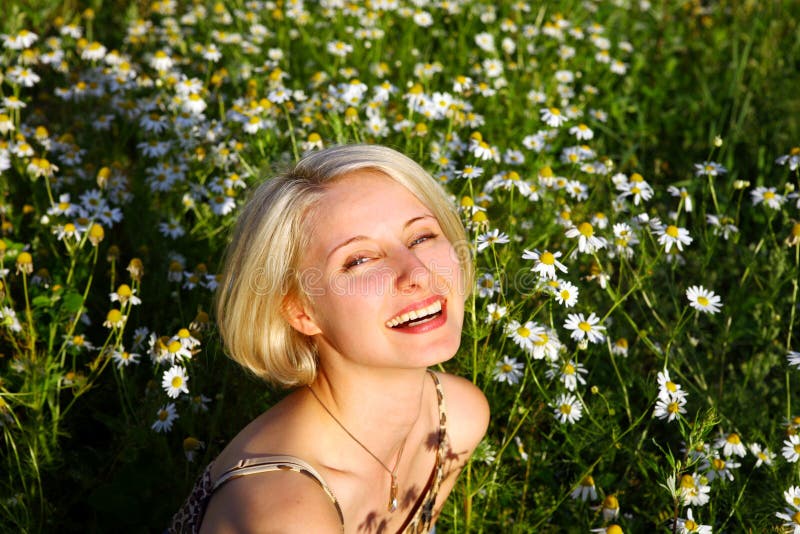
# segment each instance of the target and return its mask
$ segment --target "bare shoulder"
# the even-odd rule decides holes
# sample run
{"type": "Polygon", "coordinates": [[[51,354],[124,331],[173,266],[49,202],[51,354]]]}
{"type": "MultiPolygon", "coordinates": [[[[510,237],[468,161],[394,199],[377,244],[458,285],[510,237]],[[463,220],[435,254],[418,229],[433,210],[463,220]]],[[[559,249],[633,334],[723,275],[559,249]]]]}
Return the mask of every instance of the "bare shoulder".
{"type": "Polygon", "coordinates": [[[305,532],[340,533],[342,529],[339,516],[334,504],[317,482],[302,473],[291,471],[275,471],[245,476],[230,480],[218,489],[209,503],[202,525],[201,534],[212,533],[298,533],[305,532]]]}
{"type": "Polygon", "coordinates": [[[488,401],[482,391],[470,381],[465,378],[445,373],[437,373],[444,392],[447,416],[447,432],[455,449],[472,451],[484,436],[488,427],[490,412],[488,401]]]}

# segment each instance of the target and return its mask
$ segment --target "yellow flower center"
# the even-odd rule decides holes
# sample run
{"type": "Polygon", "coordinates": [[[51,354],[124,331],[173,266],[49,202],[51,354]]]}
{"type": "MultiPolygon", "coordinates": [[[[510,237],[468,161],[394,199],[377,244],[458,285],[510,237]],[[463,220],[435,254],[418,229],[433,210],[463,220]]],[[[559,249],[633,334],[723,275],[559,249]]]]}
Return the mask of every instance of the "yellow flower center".
{"type": "Polygon", "coordinates": [[[19,265],[31,265],[33,262],[32,256],[30,253],[26,252],[21,252],[18,256],[16,262],[19,265]]]}
{"type": "Polygon", "coordinates": [[[566,415],[570,414],[572,410],[572,408],[570,404],[561,404],[559,408],[560,412],[566,415]]]}
{"type": "Polygon", "coordinates": [[[120,310],[116,309],[113,309],[108,312],[106,320],[112,324],[118,324],[122,319],[122,314],[120,310]]]}
{"type": "Polygon", "coordinates": [[[634,183],[643,182],[644,180],[642,175],[638,173],[633,173],[630,178],[630,181],[634,183]]]}
{"type": "Polygon", "coordinates": [[[541,333],[540,335],[539,333],[540,339],[539,341],[534,341],[534,345],[538,346],[542,346],[546,344],[549,340],[549,336],[545,333],[541,333]]]}
{"type": "Polygon", "coordinates": [[[172,378],[171,383],[172,387],[174,388],[178,388],[183,384],[183,380],[181,376],[176,376],[172,378]]]}
{"type": "Polygon", "coordinates": [[[187,339],[191,337],[189,330],[185,328],[181,328],[178,332],[177,335],[178,337],[183,339],[187,339]]]}
{"type": "Polygon", "coordinates": [[[513,367],[509,364],[505,363],[507,364],[503,364],[501,368],[502,373],[508,373],[512,371],[513,369],[513,367]]]}
{"type": "Polygon", "coordinates": [[[517,328],[517,333],[520,337],[527,338],[530,336],[530,330],[523,326],[517,328]]]}
{"type": "Polygon", "coordinates": [[[593,236],[594,232],[593,228],[591,224],[587,222],[582,222],[578,227],[578,231],[584,236],[588,238],[593,236]]]}
{"type": "Polygon", "coordinates": [[[794,446],[794,450],[796,453],[800,454],[800,444],[798,444],[794,446]]]}
{"type": "Polygon", "coordinates": [[[707,298],[704,296],[698,296],[697,300],[700,305],[706,307],[704,306],[708,306],[709,302],[708,298],[707,298]]]}
{"type": "Polygon", "coordinates": [[[83,335],[75,335],[72,340],[73,344],[74,345],[79,346],[84,344],[85,339],[83,335]]]}
{"type": "Polygon", "coordinates": [[[792,521],[796,524],[800,525],[800,511],[796,512],[792,515],[792,521]]]}
{"type": "Polygon", "coordinates": [[[671,402],[667,407],[667,411],[670,413],[675,414],[679,412],[679,404],[676,402],[671,402]]]}
{"type": "Polygon", "coordinates": [[[608,495],[603,502],[603,508],[614,510],[618,509],[619,507],[618,499],[613,495],[608,495]]]}
{"type": "Polygon", "coordinates": [[[677,238],[679,234],[679,229],[674,225],[670,225],[666,228],[665,232],[667,235],[673,238],[677,238]]]}
{"type": "Polygon", "coordinates": [[[591,324],[585,321],[583,321],[578,324],[578,326],[582,331],[587,332],[587,333],[591,331],[591,324]]]}
{"type": "Polygon", "coordinates": [[[552,107],[550,109],[549,107],[550,114],[556,116],[560,116],[561,114],[560,110],[558,108],[552,107]]]}
{"type": "MultiPolygon", "coordinates": [[[[712,464],[713,468],[717,471],[723,470],[725,467],[725,461],[719,458],[715,458],[714,460],[713,458],[712,464]]],[[[795,446],[797,447],[795,448],[800,447],[800,446],[795,446]]]]}
{"type": "Polygon", "coordinates": [[[581,486],[594,487],[595,483],[592,476],[588,475],[583,478],[581,482],[581,486]]]}
{"type": "Polygon", "coordinates": [[[693,532],[691,531],[696,531],[698,527],[697,523],[692,520],[688,519],[684,522],[684,526],[688,531],[693,532]]]}
{"type": "Polygon", "coordinates": [[[624,533],[621,527],[615,524],[611,524],[613,525],[609,525],[606,529],[606,534],[624,534],[624,533]]]}
{"type": "Polygon", "coordinates": [[[571,375],[575,374],[575,368],[571,363],[567,363],[564,367],[563,369],[563,373],[567,375],[571,375]]]}
{"type": "Polygon", "coordinates": [[[684,474],[681,478],[681,482],[680,484],[682,488],[685,488],[690,489],[695,487],[695,484],[694,479],[691,475],[687,474],[684,474]]]}
{"type": "Polygon", "coordinates": [[[117,289],[117,295],[121,298],[129,298],[133,295],[132,290],[127,284],[121,284],[117,289]]]}
{"type": "Polygon", "coordinates": [[[774,192],[770,191],[766,191],[765,193],[764,191],[763,198],[766,200],[770,200],[774,199],[776,195],[774,192]]]}
{"type": "Polygon", "coordinates": [[[546,251],[541,254],[539,259],[541,263],[545,264],[546,265],[554,265],[555,261],[555,255],[548,251],[546,251]]]}
{"type": "Polygon", "coordinates": [[[741,441],[739,435],[735,433],[731,433],[727,438],[726,441],[731,444],[737,445],[741,443],[741,441]]]}
{"type": "Polygon", "coordinates": [[[565,290],[562,290],[560,293],[561,298],[566,301],[567,300],[569,300],[570,296],[570,295],[569,291],[565,290]]]}

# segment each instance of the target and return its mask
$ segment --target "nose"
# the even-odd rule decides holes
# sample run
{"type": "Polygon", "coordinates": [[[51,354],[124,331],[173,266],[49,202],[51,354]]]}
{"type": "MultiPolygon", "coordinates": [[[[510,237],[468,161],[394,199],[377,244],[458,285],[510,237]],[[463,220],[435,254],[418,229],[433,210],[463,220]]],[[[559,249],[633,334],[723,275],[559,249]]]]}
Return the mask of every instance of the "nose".
{"type": "Polygon", "coordinates": [[[401,245],[396,249],[390,266],[393,271],[395,289],[400,293],[413,291],[420,288],[424,289],[430,286],[432,278],[431,266],[426,265],[417,255],[414,251],[401,245]]]}

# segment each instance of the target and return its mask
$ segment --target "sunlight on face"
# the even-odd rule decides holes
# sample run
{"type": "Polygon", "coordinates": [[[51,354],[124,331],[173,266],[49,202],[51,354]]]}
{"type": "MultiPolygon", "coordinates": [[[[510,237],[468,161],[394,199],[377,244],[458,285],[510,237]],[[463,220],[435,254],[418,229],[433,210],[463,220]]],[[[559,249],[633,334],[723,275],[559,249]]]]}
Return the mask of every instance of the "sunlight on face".
{"type": "Polygon", "coordinates": [[[446,238],[432,212],[404,187],[383,174],[375,171],[360,171],[337,180],[329,186],[311,220],[311,245],[302,263],[304,288],[310,300],[314,322],[321,332],[317,337],[320,354],[334,353],[361,361],[408,367],[426,366],[449,359],[458,348],[463,318],[464,300],[459,260],[452,245],[446,238]]]}

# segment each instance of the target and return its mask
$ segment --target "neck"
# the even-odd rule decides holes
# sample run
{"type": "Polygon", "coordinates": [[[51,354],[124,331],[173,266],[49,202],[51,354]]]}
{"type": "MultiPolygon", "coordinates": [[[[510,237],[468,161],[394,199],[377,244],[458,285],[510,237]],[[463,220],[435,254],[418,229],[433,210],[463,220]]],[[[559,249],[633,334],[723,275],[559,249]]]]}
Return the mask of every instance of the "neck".
{"type": "Polygon", "coordinates": [[[392,466],[401,447],[422,413],[423,394],[427,378],[426,369],[385,369],[367,368],[349,369],[346,374],[321,364],[316,380],[310,385],[319,400],[339,423],[363,445],[388,466],[392,466]]]}

